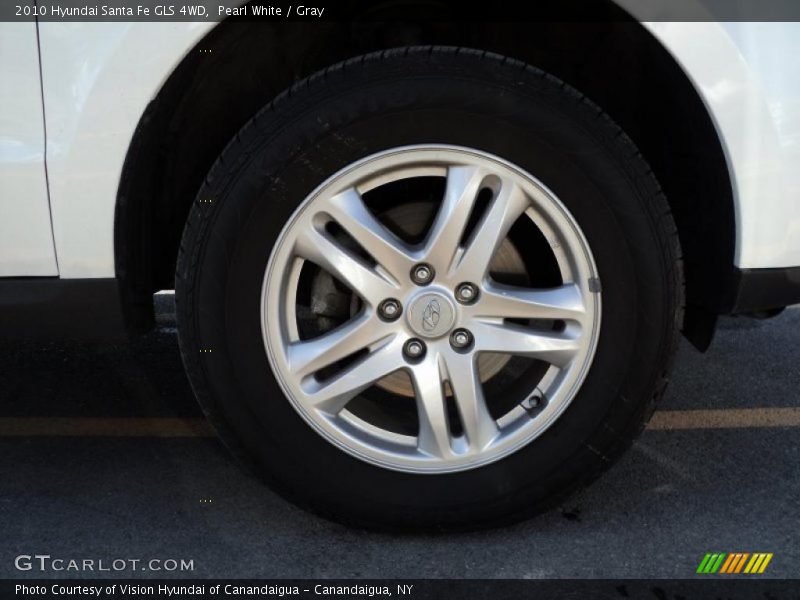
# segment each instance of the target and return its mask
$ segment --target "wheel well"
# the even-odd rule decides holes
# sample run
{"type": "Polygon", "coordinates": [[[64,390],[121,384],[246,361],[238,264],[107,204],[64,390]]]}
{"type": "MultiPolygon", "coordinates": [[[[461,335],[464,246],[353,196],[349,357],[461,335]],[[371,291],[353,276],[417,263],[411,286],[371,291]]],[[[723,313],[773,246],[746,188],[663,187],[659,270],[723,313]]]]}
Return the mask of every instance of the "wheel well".
{"type": "Polygon", "coordinates": [[[599,23],[483,23],[434,21],[417,23],[370,19],[357,23],[316,23],[264,24],[224,22],[211,31],[175,70],[143,116],[137,128],[123,170],[116,214],[115,244],[117,276],[122,285],[129,317],[143,327],[152,322],[152,292],[171,287],[182,229],[195,195],[216,157],[251,116],[289,85],[335,62],[372,51],[413,44],[434,44],[470,47],[506,55],[544,69],[579,89],[611,115],[636,143],[664,188],[677,224],[684,256],[687,304],[683,329],[688,338],[702,350],[710,341],[717,313],[723,312],[730,296],[735,240],[733,196],[725,158],[713,124],[693,85],[665,49],[641,26],[608,2],[609,19],[599,23]]]}

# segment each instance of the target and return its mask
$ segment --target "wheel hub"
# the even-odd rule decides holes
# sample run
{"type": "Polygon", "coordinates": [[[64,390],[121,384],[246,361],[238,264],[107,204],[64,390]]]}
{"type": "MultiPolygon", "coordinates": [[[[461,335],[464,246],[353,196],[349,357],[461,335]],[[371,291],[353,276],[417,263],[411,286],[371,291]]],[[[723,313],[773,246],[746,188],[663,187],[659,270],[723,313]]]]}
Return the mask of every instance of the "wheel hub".
{"type": "Polygon", "coordinates": [[[446,293],[438,291],[427,291],[417,295],[411,299],[407,313],[407,322],[412,331],[418,336],[431,339],[441,337],[447,334],[455,324],[456,316],[456,310],[455,306],[446,293]]]}

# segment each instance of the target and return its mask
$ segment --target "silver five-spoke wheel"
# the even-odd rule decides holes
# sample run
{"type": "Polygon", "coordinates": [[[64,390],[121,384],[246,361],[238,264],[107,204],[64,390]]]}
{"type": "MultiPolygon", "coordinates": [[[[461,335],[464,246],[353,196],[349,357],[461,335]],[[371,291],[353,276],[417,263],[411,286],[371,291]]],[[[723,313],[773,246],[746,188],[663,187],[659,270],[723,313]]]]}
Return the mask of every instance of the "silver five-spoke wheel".
{"type": "Polygon", "coordinates": [[[570,404],[591,365],[600,326],[600,285],[592,254],[576,222],[555,195],[530,174],[501,159],[475,149],[447,146],[414,146],[393,149],[368,157],[333,175],[304,200],[281,233],[264,274],[262,297],[262,333],[269,361],[279,383],[299,414],[328,441],[365,461],[398,471],[446,473],[474,468],[507,456],[542,434],[570,404]],[[511,233],[532,229],[546,241],[546,253],[528,256],[511,233]],[[535,286],[537,263],[553,263],[559,282],[545,287],[535,286]],[[424,196],[424,183],[441,192],[424,196]],[[372,406],[358,398],[371,395],[372,406]],[[419,216],[430,206],[430,218],[419,216]]]}

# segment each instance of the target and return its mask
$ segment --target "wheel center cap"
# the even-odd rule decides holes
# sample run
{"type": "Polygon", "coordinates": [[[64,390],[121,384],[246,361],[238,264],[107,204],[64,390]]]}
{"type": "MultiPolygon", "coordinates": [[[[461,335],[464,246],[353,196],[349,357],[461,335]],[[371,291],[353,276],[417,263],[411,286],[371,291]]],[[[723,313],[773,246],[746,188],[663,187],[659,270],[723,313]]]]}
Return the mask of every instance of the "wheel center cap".
{"type": "Polygon", "coordinates": [[[453,303],[445,294],[437,292],[426,292],[415,297],[411,302],[406,317],[409,326],[417,335],[427,338],[434,338],[442,336],[449,332],[455,322],[456,309],[453,303]]]}

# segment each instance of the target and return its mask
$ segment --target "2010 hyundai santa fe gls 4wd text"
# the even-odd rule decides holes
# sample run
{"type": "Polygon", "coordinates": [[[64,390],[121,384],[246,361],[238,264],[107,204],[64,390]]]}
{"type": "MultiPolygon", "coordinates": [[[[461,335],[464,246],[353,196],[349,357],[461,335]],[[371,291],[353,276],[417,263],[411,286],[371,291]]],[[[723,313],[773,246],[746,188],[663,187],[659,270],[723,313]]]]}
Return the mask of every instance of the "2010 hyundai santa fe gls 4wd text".
{"type": "Polygon", "coordinates": [[[800,300],[800,27],[790,23],[642,22],[631,19],[588,23],[424,23],[409,27],[377,21],[356,29],[322,21],[280,23],[6,23],[0,26],[0,185],[0,328],[4,337],[110,337],[140,333],[153,326],[153,292],[175,288],[179,342],[189,379],[204,411],[226,444],[287,498],[332,518],[365,526],[472,527],[508,522],[542,510],[599,475],[640,433],[665,389],[680,332],[702,351],[710,344],[718,314],[772,314],[800,300]]]}

